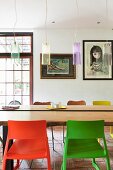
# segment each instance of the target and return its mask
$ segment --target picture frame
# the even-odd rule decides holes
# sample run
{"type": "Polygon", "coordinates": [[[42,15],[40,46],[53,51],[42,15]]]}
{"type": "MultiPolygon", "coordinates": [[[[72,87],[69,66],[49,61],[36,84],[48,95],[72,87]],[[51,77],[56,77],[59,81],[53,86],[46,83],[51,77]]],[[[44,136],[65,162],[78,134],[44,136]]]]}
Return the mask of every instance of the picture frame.
{"type": "Polygon", "coordinates": [[[74,65],[73,64],[73,55],[71,54],[50,54],[50,65],[42,65],[42,54],[40,54],[40,78],[43,79],[75,79],[76,77],[76,70],[74,65]]]}
{"type": "Polygon", "coordinates": [[[113,78],[113,66],[112,68],[113,62],[112,58],[113,56],[113,41],[111,40],[83,40],[83,80],[112,80],[113,78]]]}

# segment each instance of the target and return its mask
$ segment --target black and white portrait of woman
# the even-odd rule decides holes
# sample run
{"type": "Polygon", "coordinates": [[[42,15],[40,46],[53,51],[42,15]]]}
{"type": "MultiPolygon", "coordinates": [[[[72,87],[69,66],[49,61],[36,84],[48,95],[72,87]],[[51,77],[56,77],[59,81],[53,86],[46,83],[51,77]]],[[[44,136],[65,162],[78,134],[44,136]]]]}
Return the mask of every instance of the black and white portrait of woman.
{"type": "Polygon", "coordinates": [[[84,68],[83,66],[84,72],[84,77],[87,79],[107,79],[112,78],[112,60],[111,62],[112,54],[111,52],[112,44],[111,42],[107,43],[104,41],[100,42],[96,42],[96,40],[93,42],[86,40],[83,45],[84,53],[83,55],[84,59],[84,68]]]}
{"type": "Polygon", "coordinates": [[[102,64],[103,66],[102,62],[103,64],[102,59],[102,51],[101,47],[100,47],[96,45],[92,47],[90,51],[90,62],[91,70],[98,71],[102,71],[100,72],[104,71],[102,69],[102,64]]]}

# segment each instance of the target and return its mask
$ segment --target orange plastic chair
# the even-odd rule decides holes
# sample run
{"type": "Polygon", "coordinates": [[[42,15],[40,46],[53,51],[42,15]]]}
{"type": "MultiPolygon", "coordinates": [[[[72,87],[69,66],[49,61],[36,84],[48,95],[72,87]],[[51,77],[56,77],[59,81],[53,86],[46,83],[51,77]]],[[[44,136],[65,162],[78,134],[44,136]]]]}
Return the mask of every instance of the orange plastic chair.
{"type": "Polygon", "coordinates": [[[15,167],[14,166],[14,170],[18,169],[20,165],[19,162],[19,160],[25,160],[38,159],[47,158],[48,168],[48,170],[51,170],[50,155],[48,141],[46,129],[46,122],[45,120],[35,121],[15,121],[9,120],[8,123],[8,132],[6,144],[3,159],[2,170],[6,170],[6,160],[11,159],[16,159],[17,161],[17,163],[15,167]],[[12,140],[13,140],[13,142],[12,146],[8,149],[9,141],[12,140]]]}

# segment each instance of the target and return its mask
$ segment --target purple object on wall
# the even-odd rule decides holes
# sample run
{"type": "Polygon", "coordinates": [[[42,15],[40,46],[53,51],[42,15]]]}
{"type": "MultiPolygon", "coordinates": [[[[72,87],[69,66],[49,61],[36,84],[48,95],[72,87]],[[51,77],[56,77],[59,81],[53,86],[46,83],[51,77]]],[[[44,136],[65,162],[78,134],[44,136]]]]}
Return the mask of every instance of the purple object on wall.
{"type": "Polygon", "coordinates": [[[79,42],[75,42],[73,46],[73,65],[76,65],[81,64],[81,60],[80,47],[80,43],[79,42]]]}

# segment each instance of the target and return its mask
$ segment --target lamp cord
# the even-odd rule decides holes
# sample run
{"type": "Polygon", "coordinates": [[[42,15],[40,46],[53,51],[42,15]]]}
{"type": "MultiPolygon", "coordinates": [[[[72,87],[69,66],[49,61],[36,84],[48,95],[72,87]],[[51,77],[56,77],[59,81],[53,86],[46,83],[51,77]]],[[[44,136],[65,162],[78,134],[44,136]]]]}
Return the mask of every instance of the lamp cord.
{"type": "Polygon", "coordinates": [[[108,23],[108,5],[107,0],[106,1],[106,20],[108,23]]]}
{"type": "MultiPolygon", "coordinates": [[[[76,4],[76,12],[77,10],[76,14],[77,20],[79,17],[79,9],[78,4],[78,0],[75,0],[76,4]]],[[[75,39],[76,42],[76,34],[78,29],[77,25],[77,21],[74,27],[76,28],[75,39]]]]}
{"type": "MultiPolygon", "coordinates": [[[[106,0],[106,5],[105,3],[106,9],[106,36],[108,32],[108,1],[106,0]]],[[[106,42],[108,42],[108,38],[106,38],[106,42]]]]}
{"type": "Polygon", "coordinates": [[[46,9],[45,22],[45,34],[46,40],[45,38],[46,41],[46,45],[47,43],[47,11],[48,13],[47,4],[47,0],[46,1],[46,9]]]}
{"type": "Polygon", "coordinates": [[[77,13],[77,19],[79,16],[79,11],[78,0],[76,0],[77,13]]]}
{"type": "Polygon", "coordinates": [[[15,16],[15,20],[13,28],[14,40],[15,43],[15,29],[17,22],[17,9],[16,0],[14,0],[14,8],[15,16]]]}

